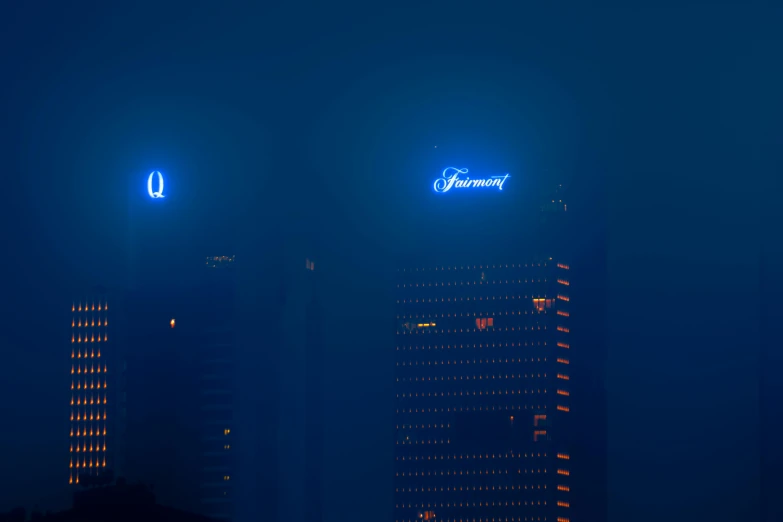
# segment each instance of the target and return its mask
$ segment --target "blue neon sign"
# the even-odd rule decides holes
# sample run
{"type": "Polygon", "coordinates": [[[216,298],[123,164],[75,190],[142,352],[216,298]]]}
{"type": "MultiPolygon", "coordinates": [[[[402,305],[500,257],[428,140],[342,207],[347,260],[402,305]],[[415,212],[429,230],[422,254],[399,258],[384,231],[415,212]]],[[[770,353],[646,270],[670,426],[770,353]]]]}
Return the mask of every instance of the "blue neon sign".
{"type": "Polygon", "coordinates": [[[162,174],[158,171],[152,171],[149,176],[147,183],[147,187],[148,193],[150,198],[157,199],[165,197],[163,193],[164,186],[164,182],[162,174]],[[157,190],[153,190],[153,179],[156,178],[157,190]]]}
{"type": "Polygon", "coordinates": [[[449,167],[443,170],[441,177],[434,182],[434,188],[435,192],[442,193],[447,192],[453,188],[478,188],[495,187],[502,191],[503,185],[511,175],[507,174],[480,179],[471,179],[467,176],[468,168],[461,168],[449,167]],[[464,175],[464,179],[459,177],[464,175]]]}

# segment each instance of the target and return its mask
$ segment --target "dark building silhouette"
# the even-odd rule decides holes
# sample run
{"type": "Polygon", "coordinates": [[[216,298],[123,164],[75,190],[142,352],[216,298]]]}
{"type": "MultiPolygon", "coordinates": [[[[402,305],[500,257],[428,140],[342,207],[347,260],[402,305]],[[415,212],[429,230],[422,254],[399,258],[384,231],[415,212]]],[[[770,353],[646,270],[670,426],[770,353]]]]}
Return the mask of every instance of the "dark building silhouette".
{"type": "Polygon", "coordinates": [[[198,315],[197,320],[191,325],[182,325],[193,330],[199,377],[198,394],[200,426],[199,430],[201,470],[199,493],[202,513],[216,519],[229,520],[234,518],[235,483],[237,479],[235,461],[236,448],[233,441],[236,419],[235,387],[236,373],[236,290],[235,270],[236,258],[232,256],[211,256],[206,259],[204,279],[198,290],[195,303],[198,315]]]}
{"type": "Polygon", "coordinates": [[[97,488],[89,489],[75,493],[74,502],[72,509],[40,516],[39,520],[50,522],[108,522],[123,521],[134,522],[142,520],[153,522],[157,521],[178,522],[209,522],[209,518],[185,511],[157,504],[155,495],[148,487],[142,484],[127,484],[122,480],[118,480],[117,484],[97,488]]]}
{"type": "Polygon", "coordinates": [[[280,506],[285,520],[308,522],[320,522],[323,518],[323,345],[317,265],[310,257],[291,256],[285,271],[285,298],[281,325],[283,342],[281,347],[280,370],[281,379],[280,384],[279,468],[280,506]]]}

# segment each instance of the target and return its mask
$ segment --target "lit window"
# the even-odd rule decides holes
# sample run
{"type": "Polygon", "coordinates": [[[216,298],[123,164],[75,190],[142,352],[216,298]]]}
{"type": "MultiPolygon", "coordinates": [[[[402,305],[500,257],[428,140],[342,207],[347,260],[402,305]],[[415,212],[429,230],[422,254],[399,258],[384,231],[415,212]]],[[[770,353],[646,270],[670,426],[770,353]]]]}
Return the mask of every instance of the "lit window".
{"type": "Polygon", "coordinates": [[[229,435],[231,431],[230,429],[224,429],[224,435],[229,435]]]}
{"type": "Polygon", "coordinates": [[[552,299],[537,298],[533,298],[533,302],[534,306],[538,311],[542,311],[546,309],[552,308],[554,304],[554,300],[552,299]]]}
{"type": "Polygon", "coordinates": [[[170,326],[171,328],[175,328],[176,322],[174,318],[173,317],[170,321],[170,326]]]}
{"type": "Polygon", "coordinates": [[[483,330],[494,327],[494,318],[476,318],[476,328],[483,330]]]}

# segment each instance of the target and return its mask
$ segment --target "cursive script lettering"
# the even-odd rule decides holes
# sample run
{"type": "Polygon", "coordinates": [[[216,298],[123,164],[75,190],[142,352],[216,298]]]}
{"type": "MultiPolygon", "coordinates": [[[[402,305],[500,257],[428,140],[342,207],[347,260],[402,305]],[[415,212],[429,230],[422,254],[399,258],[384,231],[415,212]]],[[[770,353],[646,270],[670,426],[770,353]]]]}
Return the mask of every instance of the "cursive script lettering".
{"type": "Polygon", "coordinates": [[[442,173],[442,177],[438,178],[434,183],[434,191],[441,193],[446,192],[454,188],[468,188],[491,187],[496,187],[500,190],[503,190],[503,185],[510,175],[506,174],[499,176],[492,176],[488,178],[480,179],[471,179],[467,176],[468,172],[468,168],[463,168],[447,167],[442,173]]]}

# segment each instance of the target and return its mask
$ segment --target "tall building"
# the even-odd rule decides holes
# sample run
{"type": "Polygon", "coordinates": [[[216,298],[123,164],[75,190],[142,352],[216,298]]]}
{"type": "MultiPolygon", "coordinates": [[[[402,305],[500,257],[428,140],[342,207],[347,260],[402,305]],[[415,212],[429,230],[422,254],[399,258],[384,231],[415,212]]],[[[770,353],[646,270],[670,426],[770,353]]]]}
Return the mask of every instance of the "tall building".
{"type": "Polygon", "coordinates": [[[196,304],[198,308],[198,319],[193,325],[198,356],[200,423],[201,464],[200,493],[201,513],[214,519],[229,520],[234,518],[234,500],[237,492],[233,486],[236,480],[233,435],[236,422],[235,407],[236,349],[236,325],[235,268],[236,260],[234,256],[211,256],[206,258],[204,283],[200,289],[196,304]]]}
{"type": "Polygon", "coordinates": [[[500,520],[514,522],[534,520],[569,522],[571,481],[570,422],[571,397],[569,264],[548,258],[526,262],[405,268],[398,271],[396,370],[395,522],[435,519],[445,522],[500,520]]]}
{"type": "Polygon", "coordinates": [[[278,439],[279,465],[278,472],[279,502],[281,519],[299,522],[320,522],[323,518],[323,350],[321,324],[321,304],[319,298],[316,264],[312,259],[301,257],[298,263],[293,257],[287,264],[281,334],[282,342],[279,364],[280,388],[278,439]]]}
{"type": "Polygon", "coordinates": [[[110,304],[107,293],[102,287],[97,287],[73,300],[71,304],[70,330],[70,369],[69,484],[99,483],[105,478],[111,477],[115,466],[116,448],[115,444],[119,442],[117,408],[119,397],[115,392],[115,385],[118,381],[113,377],[121,371],[113,362],[112,351],[116,343],[112,331],[116,332],[113,314],[114,304],[110,304]]]}

